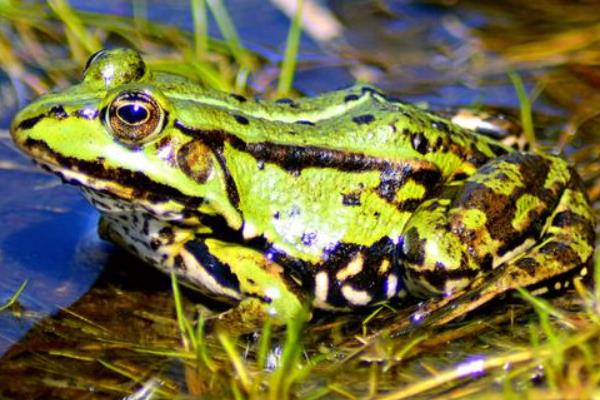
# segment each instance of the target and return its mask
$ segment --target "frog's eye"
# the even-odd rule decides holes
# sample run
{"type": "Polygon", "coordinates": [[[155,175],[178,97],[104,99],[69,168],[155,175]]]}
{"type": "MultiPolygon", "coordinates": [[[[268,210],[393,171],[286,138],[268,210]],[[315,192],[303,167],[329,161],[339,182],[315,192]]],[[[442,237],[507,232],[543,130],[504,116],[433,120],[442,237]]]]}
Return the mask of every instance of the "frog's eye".
{"type": "Polygon", "coordinates": [[[105,122],[115,137],[127,143],[139,144],[161,131],[164,125],[164,113],[162,109],[154,99],[149,94],[140,91],[124,92],[116,97],[109,106],[105,118],[105,122]]]}

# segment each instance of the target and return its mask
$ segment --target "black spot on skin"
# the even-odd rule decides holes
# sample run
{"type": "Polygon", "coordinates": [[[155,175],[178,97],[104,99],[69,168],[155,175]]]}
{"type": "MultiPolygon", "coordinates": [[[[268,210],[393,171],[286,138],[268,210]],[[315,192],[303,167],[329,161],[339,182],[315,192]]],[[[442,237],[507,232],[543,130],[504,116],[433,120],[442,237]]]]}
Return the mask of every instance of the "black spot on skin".
{"type": "MultiPolygon", "coordinates": [[[[428,284],[437,289],[439,293],[446,293],[446,283],[450,281],[456,281],[464,279],[471,281],[476,278],[480,270],[476,269],[465,268],[461,265],[459,269],[441,270],[436,269],[432,270],[407,271],[409,274],[413,274],[417,280],[415,284],[419,285],[419,279],[421,278],[425,280],[428,284]]],[[[432,294],[430,288],[425,288],[424,292],[420,294],[430,295],[432,294]]],[[[476,293],[471,296],[477,296],[480,295],[476,293]]]]}
{"type": "MultiPolygon", "coordinates": [[[[92,204],[97,208],[106,209],[110,209],[110,207],[105,203],[99,200],[93,199],[92,200],[92,204]]],[[[134,223],[137,223],[134,218],[134,223]]],[[[134,216],[135,217],[136,217],[135,213],[134,216]]]]}
{"type": "Polygon", "coordinates": [[[412,212],[416,210],[423,201],[424,200],[420,198],[417,198],[413,199],[408,199],[400,201],[397,205],[397,209],[400,211],[405,211],[412,212]]]}
{"type": "Polygon", "coordinates": [[[568,265],[573,264],[573,261],[579,259],[578,255],[573,248],[562,242],[551,241],[544,244],[540,249],[540,253],[550,255],[557,260],[560,264],[564,265],[568,265]]]}
{"type": "Polygon", "coordinates": [[[515,266],[526,272],[529,276],[534,277],[539,269],[540,267],[539,263],[534,258],[528,257],[524,257],[515,262],[515,266]]]}
{"type": "Polygon", "coordinates": [[[383,96],[380,92],[375,89],[375,88],[367,86],[365,86],[361,88],[361,92],[364,94],[366,93],[375,94],[383,96]]]}
{"type": "Polygon", "coordinates": [[[149,218],[145,213],[144,215],[144,220],[142,230],[142,234],[143,232],[144,236],[148,236],[149,234],[149,218]]]}
{"type": "Polygon", "coordinates": [[[579,231],[583,232],[587,242],[592,244],[594,241],[595,235],[592,222],[578,214],[568,210],[566,210],[556,214],[552,221],[552,225],[556,227],[578,227],[579,231]]]}
{"type": "Polygon", "coordinates": [[[273,214],[273,218],[276,220],[278,220],[280,218],[280,214],[279,211],[277,211],[273,214]]]}
{"type": "MultiPolygon", "coordinates": [[[[291,257],[280,250],[274,248],[269,244],[265,244],[258,246],[251,246],[266,255],[267,253],[270,260],[284,268],[285,272],[282,276],[291,290],[299,289],[298,285],[302,288],[302,292],[298,292],[298,294],[313,292],[314,286],[314,272],[313,265],[299,259],[291,257]]],[[[245,241],[243,245],[247,246],[249,242],[245,241]]]]}
{"type": "Polygon", "coordinates": [[[497,144],[491,143],[489,145],[490,148],[496,156],[500,156],[506,154],[507,154],[507,150],[497,144]]]}
{"type": "Polygon", "coordinates": [[[469,175],[464,172],[458,172],[453,175],[453,181],[458,181],[467,179],[469,175]]]}
{"type": "Polygon", "coordinates": [[[243,103],[247,101],[247,98],[241,95],[233,93],[230,93],[229,96],[235,99],[241,103],[243,103]]]}
{"type": "Polygon", "coordinates": [[[373,213],[373,215],[375,218],[379,218],[381,214],[381,213],[376,211],[376,212],[373,213]]]}
{"type": "Polygon", "coordinates": [[[100,118],[103,122],[104,121],[106,120],[107,106],[106,106],[101,109],[100,110],[99,112],[100,118]]]}
{"type": "Polygon", "coordinates": [[[446,268],[445,264],[439,261],[436,261],[435,266],[435,268],[443,270],[446,270],[446,268]]]}
{"type": "Polygon", "coordinates": [[[235,120],[240,124],[244,125],[248,125],[249,124],[249,120],[245,117],[240,115],[234,115],[235,120]]]}
{"type": "MultiPolygon", "coordinates": [[[[431,191],[435,190],[441,179],[441,172],[433,166],[429,165],[425,165],[420,168],[413,168],[410,166],[405,166],[400,169],[389,167],[381,172],[380,179],[380,183],[377,189],[378,195],[389,202],[395,201],[397,191],[410,179],[426,188],[426,192],[424,197],[427,197],[431,191]]],[[[411,200],[405,200],[407,206],[411,200]]]]}
{"type": "Polygon", "coordinates": [[[275,100],[275,103],[280,104],[286,104],[293,108],[297,108],[298,106],[298,104],[291,99],[289,98],[283,98],[275,100]]]}
{"type": "Polygon", "coordinates": [[[317,237],[317,234],[314,232],[310,232],[302,234],[301,239],[302,243],[306,246],[312,246],[317,237]]]}
{"type": "Polygon", "coordinates": [[[412,145],[415,150],[421,154],[425,154],[429,152],[430,151],[429,147],[429,143],[427,139],[423,133],[419,132],[412,135],[412,145]]]}
{"type": "Polygon", "coordinates": [[[450,131],[449,127],[447,123],[442,121],[432,121],[432,127],[437,130],[442,131],[446,133],[450,133],[450,131]]]}
{"type": "Polygon", "coordinates": [[[288,214],[289,217],[292,217],[297,216],[301,214],[301,209],[297,205],[293,205],[291,208],[291,209],[288,214]]]}
{"type": "Polygon", "coordinates": [[[161,242],[159,239],[155,238],[152,238],[150,242],[150,248],[155,251],[161,246],[161,242]]]}
{"type": "Polygon", "coordinates": [[[22,121],[21,121],[17,127],[17,129],[23,129],[25,130],[33,128],[37,123],[45,117],[44,113],[39,115],[31,118],[29,118],[22,121]]]}
{"type": "Polygon", "coordinates": [[[352,120],[355,123],[359,125],[366,124],[368,124],[374,121],[375,119],[375,117],[373,115],[369,114],[363,114],[365,115],[361,115],[353,117],[352,120]]]}
{"type": "Polygon", "coordinates": [[[211,254],[205,243],[201,240],[195,240],[186,243],[184,246],[196,259],[203,268],[208,273],[222,286],[230,288],[239,292],[239,281],[236,275],[231,270],[229,265],[220,261],[218,258],[211,254]]]}
{"type": "Polygon", "coordinates": [[[344,97],[344,101],[347,102],[354,101],[359,99],[359,96],[355,94],[349,94],[344,97]]]}
{"type": "Polygon", "coordinates": [[[138,79],[143,77],[145,73],[146,69],[145,67],[145,63],[142,62],[138,64],[135,71],[135,79],[131,79],[137,81],[138,79]]]}
{"type": "Polygon", "coordinates": [[[351,192],[342,194],[342,204],[346,206],[357,206],[361,205],[360,197],[361,193],[357,191],[353,192],[351,192]]]}
{"type": "Polygon", "coordinates": [[[64,119],[68,117],[68,114],[61,105],[56,105],[58,106],[53,106],[48,112],[48,116],[53,117],[58,120],[60,120],[64,119]]]}
{"type": "Polygon", "coordinates": [[[483,153],[477,148],[475,143],[471,143],[470,147],[470,151],[468,154],[467,161],[478,167],[484,165],[489,159],[490,158],[483,153]]]}
{"type": "Polygon", "coordinates": [[[183,271],[187,270],[187,268],[181,255],[176,255],[174,258],[174,269],[179,270],[183,270],[183,271]]]}
{"type": "Polygon", "coordinates": [[[165,242],[166,244],[170,244],[174,243],[175,235],[172,228],[167,226],[160,229],[158,233],[161,240],[165,242]]]}
{"type": "Polygon", "coordinates": [[[493,266],[493,257],[491,253],[487,253],[484,257],[478,260],[478,264],[482,270],[487,271],[488,271],[492,270],[493,266]]]}
{"type": "Polygon", "coordinates": [[[305,120],[299,120],[295,121],[296,124],[300,124],[304,125],[315,126],[315,123],[311,121],[305,120]]]}

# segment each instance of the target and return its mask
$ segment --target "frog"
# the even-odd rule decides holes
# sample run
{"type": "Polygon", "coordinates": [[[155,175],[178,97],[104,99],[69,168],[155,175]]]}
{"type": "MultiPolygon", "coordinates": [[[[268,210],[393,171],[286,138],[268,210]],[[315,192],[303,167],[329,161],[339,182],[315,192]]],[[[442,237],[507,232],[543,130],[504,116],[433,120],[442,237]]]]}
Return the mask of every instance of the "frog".
{"type": "Polygon", "coordinates": [[[595,236],[593,214],[579,175],[562,157],[535,150],[527,151],[510,146],[490,132],[460,118],[453,121],[364,84],[311,97],[271,100],[212,90],[191,78],[151,68],[138,51],[126,48],[104,49],[89,58],[80,83],[41,96],[19,111],[9,128],[15,145],[38,164],[61,177],[64,182],[78,186],[100,214],[99,230],[101,237],[113,242],[145,263],[176,277],[178,281],[214,299],[231,303],[238,318],[270,319],[278,323],[309,317],[314,309],[349,313],[382,304],[421,304],[410,320],[446,324],[522,287],[534,294],[562,291],[590,274],[595,236]]]}

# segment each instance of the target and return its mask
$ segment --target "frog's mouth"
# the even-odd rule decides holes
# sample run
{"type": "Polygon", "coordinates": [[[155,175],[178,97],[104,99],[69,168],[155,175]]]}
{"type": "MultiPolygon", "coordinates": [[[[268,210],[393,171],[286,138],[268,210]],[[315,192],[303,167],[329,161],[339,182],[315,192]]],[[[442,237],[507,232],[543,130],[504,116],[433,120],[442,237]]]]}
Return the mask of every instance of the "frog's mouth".
{"type": "Polygon", "coordinates": [[[182,214],[186,211],[196,210],[204,203],[204,199],[199,197],[191,197],[186,195],[174,188],[152,180],[142,173],[118,168],[105,167],[102,159],[90,161],[64,156],[52,150],[43,140],[27,139],[21,147],[36,163],[46,170],[57,175],[66,183],[82,187],[87,190],[110,195],[123,201],[139,205],[149,211],[155,208],[164,209],[168,207],[174,214],[182,214]]]}

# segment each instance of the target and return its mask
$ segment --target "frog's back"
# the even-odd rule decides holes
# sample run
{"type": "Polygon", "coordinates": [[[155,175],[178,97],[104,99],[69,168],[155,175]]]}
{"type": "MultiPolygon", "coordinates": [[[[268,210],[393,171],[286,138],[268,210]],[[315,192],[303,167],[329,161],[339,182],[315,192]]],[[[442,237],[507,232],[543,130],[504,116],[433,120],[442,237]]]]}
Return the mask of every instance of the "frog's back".
{"type": "MultiPolygon", "coordinates": [[[[372,86],[358,85],[351,88],[299,100],[285,99],[270,101],[251,99],[234,94],[212,93],[203,97],[195,94],[196,112],[201,112],[204,119],[202,129],[209,131],[214,127],[231,138],[237,138],[241,143],[259,146],[263,159],[275,159],[267,153],[276,153],[280,159],[283,153],[294,153],[298,145],[308,157],[313,148],[315,153],[323,154],[322,149],[341,152],[337,157],[347,160],[356,159],[358,164],[367,165],[370,159],[388,163],[399,163],[409,160],[424,160],[435,164],[446,178],[451,171],[460,170],[466,172],[483,164],[490,158],[509,152],[510,149],[485,137],[464,129],[443,118],[385,95],[372,86]],[[224,125],[230,127],[228,132],[223,132],[224,125]],[[227,125],[222,121],[230,121],[227,125]]],[[[181,115],[183,124],[194,119],[193,115],[181,115]]],[[[290,163],[307,164],[306,160],[290,159],[290,163]]]]}

